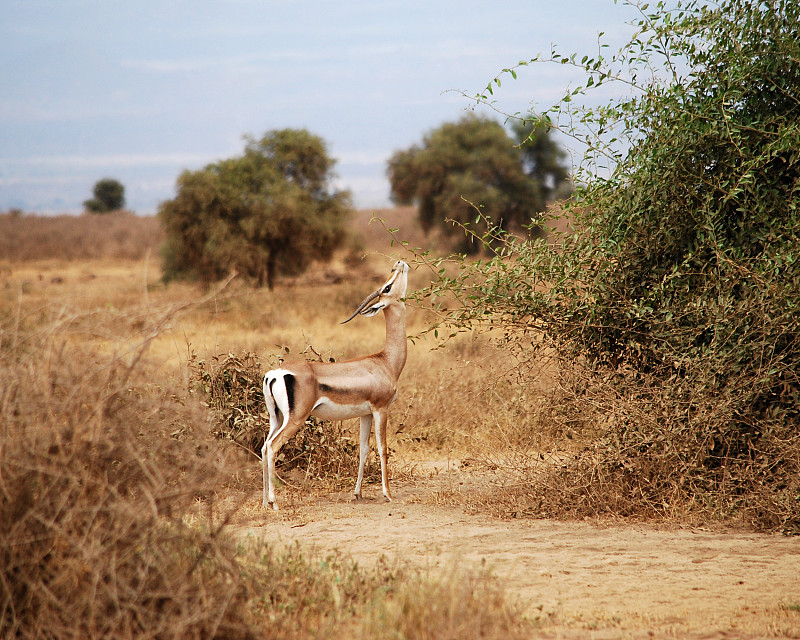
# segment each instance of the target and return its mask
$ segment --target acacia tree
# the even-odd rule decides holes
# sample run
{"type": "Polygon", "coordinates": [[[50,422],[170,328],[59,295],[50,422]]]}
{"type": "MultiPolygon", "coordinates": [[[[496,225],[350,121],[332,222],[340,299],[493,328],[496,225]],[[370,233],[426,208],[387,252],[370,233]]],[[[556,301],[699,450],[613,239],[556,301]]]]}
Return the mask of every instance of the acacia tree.
{"type": "MultiPolygon", "coordinates": [[[[452,220],[464,225],[475,219],[474,205],[478,207],[487,219],[505,229],[518,230],[534,221],[537,213],[542,212],[553,193],[569,179],[567,170],[559,164],[564,155],[550,137],[546,127],[538,127],[532,139],[530,127],[518,129],[519,140],[515,142],[497,120],[468,114],[456,123],[447,123],[427,134],[421,144],[397,152],[389,159],[388,170],[392,200],[399,204],[418,204],[420,223],[425,231],[437,227],[458,232],[447,221],[452,220]],[[517,145],[530,137],[521,150],[517,145]]],[[[460,248],[468,252],[476,249],[477,245],[466,241],[460,248]]]]}
{"type": "Polygon", "coordinates": [[[162,204],[158,213],[168,238],[163,251],[165,279],[184,277],[211,282],[234,270],[250,278],[259,286],[273,287],[277,274],[295,274],[304,271],[313,260],[328,260],[346,235],[345,223],[351,210],[350,192],[333,190],[330,184],[335,161],[328,157],[324,140],[304,130],[285,129],[269,131],[259,140],[247,137],[244,155],[211,164],[198,171],[186,171],[177,179],[177,197],[162,204]]]}
{"type": "Polygon", "coordinates": [[[111,178],[104,178],[95,183],[93,190],[93,198],[85,201],[83,204],[87,211],[94,213],[106,213],[121,210],[125,205],[124,187],[118,180],[111,178]]]}

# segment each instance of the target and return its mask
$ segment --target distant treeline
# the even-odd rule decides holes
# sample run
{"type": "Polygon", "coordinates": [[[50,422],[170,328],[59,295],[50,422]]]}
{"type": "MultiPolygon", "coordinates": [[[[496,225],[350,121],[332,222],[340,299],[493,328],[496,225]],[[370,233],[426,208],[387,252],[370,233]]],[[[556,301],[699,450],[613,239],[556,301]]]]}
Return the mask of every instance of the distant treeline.
{"type": "Polygon", "coordinates": [[[0,214],[0,259],[14,262],[47,259],[71,260],[88,259],[136,259],[145,257],[148,252],[157,257],[163,235],[159,222],[155,217],[137,215],[123,211],[101,216],[93,215],[80,215],[40,216],[11,212],[0,214]]]}
{"type": "MultiPolygon", "coordinates": [[[[146,257],[148,250],[153,258],[159,258],[159,253],[164,237],[158,218],[154,216],[141,216],[125,211],[99,215],[95,214],[47,216],[10,211],[0,214],[0,260],[15,262],[50,259],[63,260],[104,259],[140,259],[146,257]]],[[[351,222],[351,232],[365,251],[387,251],[392,240],[386,228],[400,229],[397,236],[415,246],[436,244],[437,240],[424,234],[416,221],[416,207],[398,207],[394,208],[358,210],[351,222]],[[384,224],[369,221],[373,218],[383,220],[384,224]]]]}

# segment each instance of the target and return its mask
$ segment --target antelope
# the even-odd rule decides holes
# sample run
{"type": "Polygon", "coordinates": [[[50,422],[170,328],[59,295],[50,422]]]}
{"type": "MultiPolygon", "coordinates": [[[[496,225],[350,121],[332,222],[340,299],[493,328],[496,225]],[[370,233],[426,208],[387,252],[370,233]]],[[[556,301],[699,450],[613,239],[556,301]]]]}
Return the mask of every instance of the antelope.
{"type": "Polygon", "coordinates": [[[269,371],[264,377],[263,390],[270,421],[270,429],[262,449],[263,491],[263,507],[278,510],[274,488],[275,459],[282,446],[300,431],[310,414],[325,420],[360,418],[359,472],[354,490],[355,498],[360,499],[365,463],[369,450],[370,430],[374,428],[381,468],[382,492],[388,502],[392,500],[388,480],[388,455],[386,437],[389,405],[397,398],[397,382],[407,359],[406,313],[404,299],[406,292],[409,267],[404,261],[397,261],[392,268],[391,274],[383,285],[364,299],[351,316],[341,324],[349,322],[358,315],[371,317],[383,309],[386,327],[386,338],[383,350],[375,354],[340,362],[300,362],[269,371]]]}

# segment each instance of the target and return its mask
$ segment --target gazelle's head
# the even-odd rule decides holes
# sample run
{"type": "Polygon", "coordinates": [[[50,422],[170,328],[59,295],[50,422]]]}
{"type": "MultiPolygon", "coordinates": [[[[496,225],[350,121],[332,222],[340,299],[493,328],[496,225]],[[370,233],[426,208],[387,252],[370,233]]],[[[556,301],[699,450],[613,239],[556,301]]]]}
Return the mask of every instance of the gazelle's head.
{"type": "Polygon", "coordinates": [[[378,289],[365,298],[352,315],[341,324],[347,323],[359,314],[368,317],[373,316],[381,310],[393,304],[402,304],[406,294],[409,267],[404,261],[397,261],[392,268],[392,272],[386,282],[378,289]]]}

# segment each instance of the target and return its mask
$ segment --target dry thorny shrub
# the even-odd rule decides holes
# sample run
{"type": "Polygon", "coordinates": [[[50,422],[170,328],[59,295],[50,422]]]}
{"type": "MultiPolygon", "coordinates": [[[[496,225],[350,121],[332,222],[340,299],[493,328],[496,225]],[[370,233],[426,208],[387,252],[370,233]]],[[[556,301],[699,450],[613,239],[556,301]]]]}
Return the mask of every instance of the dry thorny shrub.
{"type": "Polygon", "coordinates": [[[191,427],[196,421],[193,409],[148,383],[135,355],[132,362],[69,346],[68,341],[47,334],[15,348],[6,343],[0,355],[0,414],[4,426],[0,436],[0,626],[4,636],[61,638],[90,637],[253,637],[252,625],[240,611],[246,604],[250,588],[228,544],[210,524],[205,531],[187,526],[183,519],[198,499],[210,497],[222,478],[215,453],[191,427]],[[171,439],[167,433],[179,423],[192,435],[183,440],[171,439]]]}
{"type": "MultiPolygon", "coordinates": [[[[262,381],[267,369],[253,353],[243,352],[239,355],[230,353],[212,358],[211,364],[192,356],[189,364],[193,387],[206,395],[208,405],[218,417],[211,431],[218,437],[230,440],[259,456],[269,427],[269,420],[263,396],[262,381]]],[[[327,486],[343,487],[353,484],[357,475],[359,454],[358,447],[339,421],[323,421],[311,416],[301,431],[282,447],[276,461],[278,468],[285,470],[300,467],[308,480],[322,481],[327,486]]],[[[375,454],[371,450],[365,469],[365,481],[379,481],[380,476],[375,454]]]]}
{"type": "Polygon", "coordinates": [[[561,363],[555,385],[549,390],[540,420],[549,421],[552,433],[566,437],[544,454],[532,456],[524,450],[506,467],[502,487],[487,495],[471,496],[472,507],[487,507],[502,516],[567,517],[591,517],[607,515],[688,521],[737,520],[756,529],[800,533],[800,432],[780,421],[759,423],[759,439],[749,439],[745,431],[737,441],[726,428],[738,399],[705,391],[700,384],[668,385],[662,380],[608,370],[603,376],[572,361],[561,363]],[[684,404],[686,420],[675,420],[676,403],[684,404]]]}

